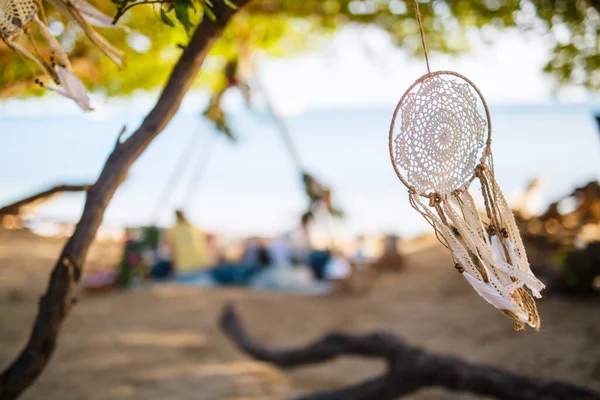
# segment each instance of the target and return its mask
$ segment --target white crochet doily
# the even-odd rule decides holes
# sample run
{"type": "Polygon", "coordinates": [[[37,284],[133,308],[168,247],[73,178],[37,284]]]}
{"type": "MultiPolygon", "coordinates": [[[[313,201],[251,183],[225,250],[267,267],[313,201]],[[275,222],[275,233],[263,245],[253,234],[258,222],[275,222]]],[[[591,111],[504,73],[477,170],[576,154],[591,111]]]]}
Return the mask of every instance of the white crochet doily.
{"type": "Polygon", "coordinates": [[[394,167],[399,176],[406,185],[423,194],[434,192],[445,194],[459,188],[473,177],[476,165],[483,159],[489,136],[489,121],[487,108],[477,88],[467,79],[453,72],[442,71],[426,75],[415,82],[402,97],[396,109],[390,131],[394,167]]]}

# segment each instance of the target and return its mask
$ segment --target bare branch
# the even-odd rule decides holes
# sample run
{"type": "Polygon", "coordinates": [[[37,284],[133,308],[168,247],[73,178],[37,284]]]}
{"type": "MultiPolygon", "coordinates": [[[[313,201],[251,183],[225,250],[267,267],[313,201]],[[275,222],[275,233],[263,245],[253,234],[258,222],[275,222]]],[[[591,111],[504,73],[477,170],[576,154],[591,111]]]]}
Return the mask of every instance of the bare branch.
{"type": "Polygon", "coordinates": [[[175,0],[144,0],[146,1],[141,1],[133,3],[130,4],[120,9],[119,9],[112,22],[113,25],[116,25],[118,21],[127,11],[136,6],[147,4],[155,4],[170,3],[172,4],[176,2],[175,0]]]}
{"type": "MultiPolygon", "coordinates": [[[[79,281],[86,256],[102,220],[104,212],[118,187],[132,164],[167,125],[175,114],[185,94],[190,87],[208,52],[236,10],[225,5],[223,1],[214,2],[215,21],[205,17],[198,27],[174,68],[156,104],[137,130],[111,153],[96,183],[89,189],[83,214],[73,234],[66,244],[52,273],[47,290],[40,300],[38,312],[30,337],[25,347],[15,360],[0,376],[0,400],[12,400],[18,398],[35,380],[42,372],[53,354],[61,326],[72,305],[72,289],[75,283],[79,281]]],[[[236,6],[242,6],[249,0],[236,0],[236,6]]]]}
{"type": "Polygon", "coordinates": [[[29,206],[30,207],[46,201],[57,194],[68,192],[76,192],[87,191],[92,185],[81,185],[59,184],[52,187],[7,205],[0,208],[0,215],[18,215],[22,213],[22,209],[29,206]]]}
{"type": "Polygon", "coordinates": [[[389,400],[399,398],[425,387],[441,387],[455,391],[463,391],[504,400],[600,400],[600,394],[565,382],[540,380],[486,365],[468,363],[458,358],[431,354],[420,348],[412,346],[397,338],[386,333],[378,333],[367,335],[353,335],[333,333],[303,347],[287,350],[275,350],[267,348],[249,338],[233,307],[228,305],[221,318],[221,327],[239,348],[254,358],[274,364],[283,368],[292,368],[326,361],[341,356],[359,356],[380,358],[388,362],[388,371],[384,376],[372,379],[358,385],[322,393],[311,394],[301,398],[305,400],[351,400],[368,399],[389,400]]]}
{"type": "Polygon", "coordinates": [[[116,139],[115,144],[115,149],[121,144],[123,135],[125,134],[127,130],[127,126],[125,125],[124,124],[116,139]]]}

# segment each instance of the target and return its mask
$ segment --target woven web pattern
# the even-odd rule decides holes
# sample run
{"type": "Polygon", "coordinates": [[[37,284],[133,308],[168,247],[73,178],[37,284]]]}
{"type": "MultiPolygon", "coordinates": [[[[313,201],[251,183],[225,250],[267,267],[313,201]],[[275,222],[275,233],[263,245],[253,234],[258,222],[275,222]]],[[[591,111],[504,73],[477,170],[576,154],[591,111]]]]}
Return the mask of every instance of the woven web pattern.
{"type": "Polygon", "coordinates": [[[394,155],[395,163],[405,170],[408,183],[418,191],[423,193],[436,192],[443,194],[452,192],[470,179],[485,147],[487,124],[481,101],[472,86],[464,80],[452,75],[435,75],[425,79],[419,83],[405,96],[399,110],[401,116],[400,123],[396,122],[394,128],[394,155]]]}
{"type": "Polygon", "coordinates": [[[5,38],[8,39],[23,32],[23,28],[32,21],[37,11],[38,5],[37,1],[33,0],[0,0],[0,35],[5,38]]]}

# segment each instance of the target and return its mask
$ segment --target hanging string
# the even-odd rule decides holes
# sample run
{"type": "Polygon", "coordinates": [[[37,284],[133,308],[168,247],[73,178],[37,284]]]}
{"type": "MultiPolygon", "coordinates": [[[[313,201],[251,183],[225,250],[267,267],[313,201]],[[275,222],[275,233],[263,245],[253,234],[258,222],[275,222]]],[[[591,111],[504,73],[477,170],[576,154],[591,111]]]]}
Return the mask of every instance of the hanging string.
{"type": "Polygon", "coordinates": [[[35,53],[35,54],[45,70],[48,72],[51,77],[56,81],[55,75],[53,67],[49,66],[44,60],[36,44],[30,29],[31,28],[25,26],[24,31],[32,46],[35,53]]]}
{"type": "Polygon", "coordinates": [[[277,126],[277,130],[281,136],[295,166],[298,171],[303,171],[303,170],[298,151],[294,144],[289,131],[282,117],[277,112],[273,106],[272,102],[265,88],[261,81],[259,71],[255,75],[255,84],[260,92],[263,94],[269,113],[277,126]]]}
{"type": "Polygon", "coordinates": [[[165,207],[169,200],[174,188],[181,178],[184,169],[188,163],[198,143],[201,136],[199,131],[195,131],[192,135],[189,142],[185,147],[183,152],[178,159],[179,160],[169,177],[166,183],[152,210],[151,216],[151,220],[153,223],[158,221],[165,207]]]}
{"type": "Polygon", "coordinates": [[[213,134],[210,137],[209,143],[203,147],[203,152],[197,160],[194,170],[194,172],[189,182],[188,188],[185,192],[182,202],[182,210],[188,211],[195,202],[195,195],[198,189],[199,183],[207,168],[211,154],[215,146],[217,136],[213,134]]]}
{"type": "MultiPolygon", "coordinates": [[[[282,138],[290,156],[296,168],[300,173],[304,173],[298,150],[293,141],[290,133],[284,120],[276,110],[261,80],[259,70],[255,75],[255,84],[259,91],[263,94],[269,113],[277,126],[277,130],[282,138]]],[[[335,229],[335,223],[330,212],[327,210],[324,212],[325,228],[329,237],[329,244],[331,249],[337,248],[335,229]]],[[[318,207],[317,212],[322,211],[322,207],[318,207]]]]}
{"type": "Polygon", "coordinates": [[[40,11],[41,15],[42,19],[41,17],[42,22],[46,25],[48,25],[48,24],[45,12],[43,5],[42,0],[38,0],[38,8],[40,11]]]}
{"type": "Polygon", "coordinates": [[[428,74],[431,74],[431,72],[428,55],[425,39],[424,30],[421,18],[419,4],[418,5],[418,0],[413,0],[415,7],[416,16],[419,28],[421,40],[425,58],[428,74]]]}

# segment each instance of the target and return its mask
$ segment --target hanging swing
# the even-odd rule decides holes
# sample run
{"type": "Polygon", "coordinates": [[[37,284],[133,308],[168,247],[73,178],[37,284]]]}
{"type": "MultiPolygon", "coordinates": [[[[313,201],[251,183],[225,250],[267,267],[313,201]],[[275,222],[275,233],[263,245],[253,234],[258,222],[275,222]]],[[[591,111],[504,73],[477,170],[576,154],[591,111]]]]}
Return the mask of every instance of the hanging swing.
{"type": "Polygon", "coordinates": [[[523,329],[525,323],[539,331],[540,321],[534,299],[525,286],[538,298],[544,286],[531,272],[524,247],[511,210],[495,179],[491,148],[491,119],[487,104],[478,88],[467,78],[458,73],[450,71],[431,72],[428,59],[418,2],[414,0],[415,9],[425,55],[427,73],[415,81],[402,96],[394,112],[389,132],[389,150],[393,168],[401,181],[409,190],[409,202],[433,227],[439,240],[451,251],[456,268],[481,297],[515,321],[515,330],[523,329]],[[480,184],[485,210],[485,218],[480,217],[470,190],[476,180],[480,184]]]}
{"type": "Polygon", "coordinates": [[[259,77],[259,73],[255,73],[255,84],[262,93],[266,103],[268,112],[275,123],[278,131],[300,177],[303,185],[305,194],[308,198],[309,202],[307,209],[302,215],[303,220],[307,219],[315,221],[320,218],[324,220],[328,234],[331,248],[336,248],[336,243],[334,229],[335,224],[333,218],[339,218],[343,216],[343,211],[334,205],[332,199],[332,192],[330,188],[320,182],[303,167],[297,148],[294,144],[290,133],[284,120],[276,110],[265,89],[259,77]]]}
{"type": "MultiPolygon", "coordinates": [[[[198,131],[194,132],[189,141],[184,148],[182,154],[178,157],[178,161],[168,178],[165,185],[155,203],[151,211],[150,218],[153,223],[157,223],[171,199],[171,195],[183,176],[186,168],[190,164],[192,157],[197,150],[198,145],[202,136],[199,127],[198,131]]],[[[194,200],[198,185],[208,165],[209,160],[214,148],[216,136],[210,135],[208,143],[203,147],[193,169],[192,175],[188,184],[184,191],[184,195],[180,208],[186,212],[194,200]]]]}
{"type": "MultiPolygon", "coordinates": [[[[285,122],[275,109],[262,84],[257,73],[254,73],[253,85],[256,90],[260,91],[265,99],[267,110],[274,123],[286,149],[296,169],[299,173],[306,194],[309,199],[309,205],[307,211],[303,214],[312,217],[316,212],[320,205],[324,205],[327,212],[331,215],[337,217],[343,216],[343,212],[332,204],[331,189],[321,183],[302,166],[298,150],[294,144],[285,122]]],[[[222,109],[221,102],[225,91],[232,87],[236,87],[241,91],[247,105],[251,107],[252,92],[247,76],[256,69],[251,60],[247,46],[242,44],[242,57],[233,58],[226,63],[224,68],[225,84],[223,88],[212,95],[204,115],[213,123],[216,129],[235,142],[236,138],[229,125],[226,113],[222,109]],[[239,59],[243,57],[244,63],[239,59]]]]}
{"type": "MultiPolygon", "coordinates": [[[[283,119],[279,116],[257,78],[255,83],[256,89],[261,90],[266,100],[268,111],[277,127],[277,131],[282,137],[285,147],[301,177],[309,203],[307,210],[303,214],[303,218],[314,218],[318,215],[327,214],[336,218],[344,214],[332,204],[331,189],[320,183],[317,179],[302,168],[299,155],[283,119]]],[[[232,141],[238,140],[229,125],[229,121],[221,105],[221,101],[225,92],[232,87],[236,87],[241,90],[248,106],[250,104],[251,94],[249,85],[239,65],[239,59],[235,58],[227,62],[224,68],[225,85],[211,96],[207,108],[202,114],[213,123],[216,130],[232,141]]],[[[199,131],[190,138],[190,142],[185,146],[182,153],[165,186],[152,209],[151,216],[151,221],[158,221],[162,213],[169,203],[171,194],[179,183],[196,149],[199,139],[199,131]]],[[[197,160],[188,184],[185,188],[181,206],[182,210],[188,210],[194,202],[195,196],[199,182],[204,174],[208,164],[208,160],[214,148],[214,139],[207,146],[203,147],[204,153],[197,160]]],[[[328,228],[330,239],[333,245],[334,241],[331,224],[328,220],[328,228]]]]}

